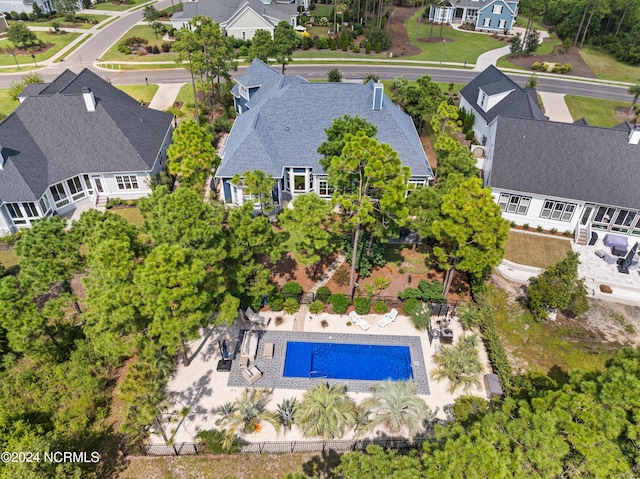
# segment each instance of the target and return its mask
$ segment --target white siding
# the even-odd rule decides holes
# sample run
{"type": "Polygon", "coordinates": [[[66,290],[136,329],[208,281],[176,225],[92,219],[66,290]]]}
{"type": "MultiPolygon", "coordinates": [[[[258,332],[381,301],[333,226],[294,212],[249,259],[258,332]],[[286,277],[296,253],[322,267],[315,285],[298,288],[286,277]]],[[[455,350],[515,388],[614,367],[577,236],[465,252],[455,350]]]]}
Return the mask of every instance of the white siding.
{"type": "Polygon", "coordinates": [[[243,38],[242,32],[245,32],[245,38],[248,40],[252,39],[256,30],[261,29],[268,30],[273,37],[273,33],[274,27],[269,23],[260,15],[248,7],[230,22],[224,26],[225,30],[229,36],[233,36],[237,38],[243,38]]]}

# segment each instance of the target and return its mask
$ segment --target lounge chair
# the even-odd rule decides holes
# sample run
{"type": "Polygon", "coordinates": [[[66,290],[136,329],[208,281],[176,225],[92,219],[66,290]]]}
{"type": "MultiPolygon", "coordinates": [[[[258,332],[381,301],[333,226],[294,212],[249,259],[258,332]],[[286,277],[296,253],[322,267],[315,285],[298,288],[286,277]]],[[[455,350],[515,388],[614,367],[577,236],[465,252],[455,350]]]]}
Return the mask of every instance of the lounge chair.
{"type": "Polygon", "coordinates": [[[262,372],[256,367],[254,366],[249,369],[244,369],[242,370],[242,374],[245,380],[251,385],[255,383],[257,381],[262,377],[262,372]]]}
{"type": "Polygon", "coordinates": [[[378,323],[380,327],[385,327],[390,324],[391,324],[392,320],[389,318],[388,314],[385,314],[382,319],[379,320],[378,323]]]}
{"type": "Polygon", "coordinates": [[[391,321],[392,322],[396,319],[399,313],[398,312],[395,308],[392,308],[389,313],[387,313],[391,321]]]}
{"type": "Polygon", "coordinates": [[[244,336],[242,342],[240,353],[240,367],[247,367],[251,363],[255,361],[258,345],[258,333],[255,331],[245,331],[244,336]]]}
{"type": "Polygon", "coordinates": [[[366,331],[367,330],[370,328],[370,325],[361,317],[360,321],[356,323],[360,328],[366,331]]]}
{"type": "Polygon", "coordinates": [[[349,316],[353,321],[357,323],[360,321],[364,320],[364,318],[362,316],[358,315],[356,311],[351,311],[349,314],[349,316]]]}
{"type": "Polygon", "coordinates": [[[249,306],[245,313],[246,318],[252,323],[265,327],[269,326],[270,317],[260,315],[259,313],[255,313],[249,306]]]}
{"type": "Polygon", "coordinates": [[[264,344],[264,351],[263,355],[265,359],[271,359],[273,358],[274,350],[274,343],[268,342],[264,344]]]}

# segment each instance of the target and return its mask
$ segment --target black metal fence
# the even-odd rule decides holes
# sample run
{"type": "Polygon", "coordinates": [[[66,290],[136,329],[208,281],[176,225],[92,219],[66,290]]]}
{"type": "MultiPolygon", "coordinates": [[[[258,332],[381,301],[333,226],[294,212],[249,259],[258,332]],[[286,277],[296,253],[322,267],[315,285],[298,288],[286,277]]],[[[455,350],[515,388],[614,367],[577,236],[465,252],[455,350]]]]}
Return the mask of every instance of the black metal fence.
{"type": "MultiPolygon", "coordinates": [[[[407,450],[420,447],[425,438],[417,438],[412,440],[404,439],[377,439],[317,441],[271,442],[245,443],[238,454],[271,454],[294,453],[323,453],[330,450],[339,453],[344,453],[359,450],[363,450],[369,445],[377,445],[385,449],[407,450]]],[[[147,444],[140,446],[122,447],[120,448],[124,455],[143,456],[173,456],[207,454],[206,450],[198,448],[196,443],[178,443],[173,445],[159,444],[147,444]]]]}

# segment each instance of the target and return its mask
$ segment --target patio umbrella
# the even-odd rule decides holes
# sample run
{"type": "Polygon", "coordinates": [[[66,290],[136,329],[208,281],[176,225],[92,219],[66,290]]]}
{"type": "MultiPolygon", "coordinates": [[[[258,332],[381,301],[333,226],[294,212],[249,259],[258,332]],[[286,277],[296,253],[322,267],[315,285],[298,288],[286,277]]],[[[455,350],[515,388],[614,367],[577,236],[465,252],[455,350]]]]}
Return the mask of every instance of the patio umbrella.
{"type": "Polygon", "coordinates": [[[624,259],[622,263],[623,268],[628,268],[631,264],[634,258],[638,248],[638,243],[637,241],[631,250],[630,250],[624,259]]]}
{"type": "Polygon", "coordinates": [[[226,343],[226,340],[223,340],[221,344],[221,346],[219,341],[219,346],[220,346],[222,359],[225,360],[229,359],[229,355],[226,343]]]}

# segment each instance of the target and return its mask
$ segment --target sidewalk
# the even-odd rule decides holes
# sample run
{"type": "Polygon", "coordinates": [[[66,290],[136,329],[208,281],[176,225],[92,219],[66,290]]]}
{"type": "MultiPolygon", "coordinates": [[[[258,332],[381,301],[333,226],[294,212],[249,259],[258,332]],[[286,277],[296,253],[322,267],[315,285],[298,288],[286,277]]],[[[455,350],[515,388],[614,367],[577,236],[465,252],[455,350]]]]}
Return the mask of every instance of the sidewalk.
{"type": "Polygon", "coordinates": [[[538,91],[543,103],[545,111],[545,115],[552,121],[567,123],[573,123],[574,120],[564,100],[565,94],[542,92],[538,91]]]}
{"type": "Polygon", "coordinates": [[[173,105],[178,94],[184,83],[176,83],[174,84],[158,84],[158,89],[149,105],[149,108],[157,110],[163,111],[169,108],[173,105]]]}

